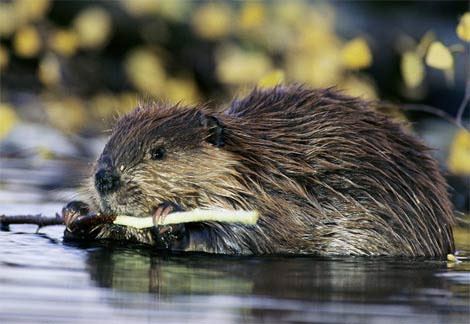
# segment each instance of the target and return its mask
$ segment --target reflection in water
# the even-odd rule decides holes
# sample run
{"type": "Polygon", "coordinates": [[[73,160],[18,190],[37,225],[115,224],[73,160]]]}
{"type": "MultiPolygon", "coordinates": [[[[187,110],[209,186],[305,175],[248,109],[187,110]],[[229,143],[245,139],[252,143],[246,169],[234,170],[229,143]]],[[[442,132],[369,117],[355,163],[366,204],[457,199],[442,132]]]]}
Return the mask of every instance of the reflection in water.
{"type": "Polygon", "coordinates": [[[0,232],[0,292],[0,323],[23,322],[77,322],[81,323],[150,322],[232,323],[249,322],[324,322],[370,323],[465,322],[469,314],[470,262],[455,264],[449,269],[447,262],[427,260],[372,258],[253,257],[230,257],[195,254],[161,255],[147,248],[132,246],[121,246],[104,243],[88,246],[64,245],[61,240],[63,227],[44,228],[41,235],[34,234],[34,227],[17,225],[9,232],[0,232]]]}
{"type": "MultiPolygon", "coordinates": [[[[149,293],[159,302],[172,301],[177,297],[200,296],[226,296],[249,297],[248,305],[242,304],[224,305],[230,309],[234,308],[243,313],[244,318],[280,320],[290,318],[295,313],[297,318],[303,321],[319,320],[327,316],[343,320],[358,320],[362,318],[374,318],[378,316],[398,317],[403,321],[421,319],[435,321],[444,315],[457,321],[468,314],[468,296],[457,294],[453,297],[453,285],[438,274],[447,271],[447,262],[403,259],[332,258],[284,257],[246,257],[240,258],[205,255],[159,255],[147,249],[132,250],[122,247],[90,250],[86,262],[92,279],[99,286],[123,292],[149,293]]],[[[460,286],[468,291],[469,285],[460,286]]],[[[119,301],[128,304],[127,300],[119,301]]]]}

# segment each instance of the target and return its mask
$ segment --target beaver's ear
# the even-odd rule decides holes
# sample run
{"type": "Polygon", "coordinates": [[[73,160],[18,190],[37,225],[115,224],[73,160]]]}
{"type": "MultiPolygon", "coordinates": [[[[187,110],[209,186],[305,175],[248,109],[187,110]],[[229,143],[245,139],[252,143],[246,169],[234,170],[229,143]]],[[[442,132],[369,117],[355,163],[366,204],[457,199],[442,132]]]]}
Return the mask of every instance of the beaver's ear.
{"type": "Polygon", "coordinates": [[[199,120],[202,127],[207,130],[208,134],[206,141],[217,147],[221,147],[224,146],[224,128],[223,126],[216,117],[207,115],[201,114],[199,120]]]}

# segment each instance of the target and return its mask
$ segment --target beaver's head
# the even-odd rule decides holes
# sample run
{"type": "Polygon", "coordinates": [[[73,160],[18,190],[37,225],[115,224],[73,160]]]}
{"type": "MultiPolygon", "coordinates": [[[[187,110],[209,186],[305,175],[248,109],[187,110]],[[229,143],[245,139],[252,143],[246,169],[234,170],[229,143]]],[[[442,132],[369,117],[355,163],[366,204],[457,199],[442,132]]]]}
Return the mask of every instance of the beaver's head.
{"type": "Polygon", "coordinates": [[[224,147],[224,127],[218,119],[201,109],[185,109],[178,107],[159,107],[153,104],[138,108],[120,119],[114,128],[111,136],[95,166],[90,185],[94,202],[101,211],[108,213],[130,215],[138,217],[150,216],[157,206],[166,202],[171,202],[185,208],[205,207],[216,204],[217,196],[229,201],[232,195],[236,200],[237,194],[227,188],[236,188],[236,173],[234,167],[237,163],[235,158],[224,147]]]}

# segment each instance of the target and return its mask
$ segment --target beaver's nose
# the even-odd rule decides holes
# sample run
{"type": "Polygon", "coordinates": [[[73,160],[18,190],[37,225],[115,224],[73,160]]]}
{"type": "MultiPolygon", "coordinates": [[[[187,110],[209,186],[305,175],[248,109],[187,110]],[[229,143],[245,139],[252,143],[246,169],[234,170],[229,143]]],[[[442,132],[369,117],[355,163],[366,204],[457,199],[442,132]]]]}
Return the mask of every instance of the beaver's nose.
{"type": "Polygon", "coordinates": [[[119,175],[115,172],[109,169],[99,169],[95,175],[95,186],[99,193],[103,195],[107,194],[112,193],[118,190],[120,186],[120,180],[119,175]]]}

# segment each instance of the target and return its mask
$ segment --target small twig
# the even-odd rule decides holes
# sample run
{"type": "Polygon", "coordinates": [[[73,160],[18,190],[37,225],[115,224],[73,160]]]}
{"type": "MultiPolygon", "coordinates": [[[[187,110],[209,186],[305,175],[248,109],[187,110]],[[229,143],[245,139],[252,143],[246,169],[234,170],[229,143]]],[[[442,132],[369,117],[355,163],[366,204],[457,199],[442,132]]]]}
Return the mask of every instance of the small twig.
{"type": "Polygon", "coordinates": [[[9,216],[5,215],[0,215],[0,225],[2,230],[7,229],[10,224],[31,224],[39,226],[39,227],[55,225],[64,225],[63,218],[58,215],[54,217],[46,217],[39,214],[37,215],[13,215],[9,216]]]}
{"type": "MultiPolygon", "coordinates": [[[[0,230],[8,230],[10,224],[28,224],[37,225],[38,229],[45,226],[60,225],[65,225],[63,217],[58,214],[54,217],[44,216],[40,215],[13,215],[9,216],[5,215],[0,215],[0,230]]],[[[103,224],[108,224],[113,222],[116,216],[98,214],[96,215],[83,216],[75,220],[73,224],[74,228],[83,228],[92,227],[103,224]]]]}

